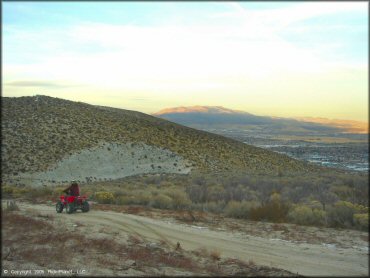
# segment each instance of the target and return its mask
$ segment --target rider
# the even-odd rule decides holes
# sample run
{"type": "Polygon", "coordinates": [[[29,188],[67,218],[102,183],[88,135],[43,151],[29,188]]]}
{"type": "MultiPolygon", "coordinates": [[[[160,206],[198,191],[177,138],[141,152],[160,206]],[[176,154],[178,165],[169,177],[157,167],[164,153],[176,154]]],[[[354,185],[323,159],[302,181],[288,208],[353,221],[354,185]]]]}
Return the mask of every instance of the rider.
{"type": "Polygon", "coordinates": [[[71,185],[66,189],[62,191],[64,192],[68,195],[73,196],[78,196],[80,195],[80,191],[79,186],[76,181],[72,181],[71,185]]]}

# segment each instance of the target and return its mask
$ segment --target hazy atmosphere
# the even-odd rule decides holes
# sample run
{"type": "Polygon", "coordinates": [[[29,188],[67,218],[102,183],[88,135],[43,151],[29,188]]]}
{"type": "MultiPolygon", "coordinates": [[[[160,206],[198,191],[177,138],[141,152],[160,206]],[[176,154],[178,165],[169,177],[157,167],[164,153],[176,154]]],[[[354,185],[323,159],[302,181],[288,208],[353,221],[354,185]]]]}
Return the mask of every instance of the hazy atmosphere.
{"type": "Polygon", "coordinates": [[[82,2],[78,3],[64,2],[39,3],[5,2],[3,6],[3,97],[29,96],[39,94],[102,105],[153,113],[167,107],[197,105],[219,105],[260,115],[291,117],[307,116],[368,121],[368,2],[291,2],[203,2],[199,3],[191,2],[82,2]]]}

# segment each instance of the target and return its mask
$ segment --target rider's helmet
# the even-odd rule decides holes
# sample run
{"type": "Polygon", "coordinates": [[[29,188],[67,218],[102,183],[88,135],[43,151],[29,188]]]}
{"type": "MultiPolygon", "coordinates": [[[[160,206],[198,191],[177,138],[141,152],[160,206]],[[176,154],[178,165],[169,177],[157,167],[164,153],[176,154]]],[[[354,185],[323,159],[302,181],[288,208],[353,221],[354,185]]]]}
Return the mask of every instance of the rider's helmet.
{"type": "Polygon", "coordinates": [[[72,180],[71,185],[78,185],[76,180],[72,180]]]}

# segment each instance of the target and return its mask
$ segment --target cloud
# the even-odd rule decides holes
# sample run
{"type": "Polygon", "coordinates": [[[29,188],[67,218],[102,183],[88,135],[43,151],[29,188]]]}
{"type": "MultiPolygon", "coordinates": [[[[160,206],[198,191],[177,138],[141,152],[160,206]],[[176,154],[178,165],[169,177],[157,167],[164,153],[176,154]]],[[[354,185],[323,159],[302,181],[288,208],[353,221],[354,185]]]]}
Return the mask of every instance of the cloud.
{"type": "MultiPolygon", "coordinates": [[[[227,75],[237,75],[261,79],[276,73],[314,73],[318,74],[338,66],[338,62],[322,55],[333,49],[335,52],[343,46],[339,43],[332,44],[318,43],[304,49],[294,42],[286,40],[279,33],[287,26],[294,27],[294,23],[318,16],[345,12],[362,11],[367,3],[300,3],[273,9],[250,9],[246,3],[231,2],[224,4],[230,10],[223,13],[213,12],[204,12],[211,16],[227,17],[228,22],[215,20],[210,21],[194,18],[194,25],[173,25],[169,22],[161,25],[150,25],[114,24],[95,22],[80,24],[61,29],[44,27],[40,30],[21,30],[13,28],[5,40],[5,54],[11,51],[8,41],[10,37],[18,42],[27,40],[27,44],[12,44],[11,47],[18,47],[24,61],[33,61],[28,63],[5,63],[5,69],[31,74],[33,79],[43,74],[49,79],[61,78],[106,86],[117,86],[124,83],[130,88],[138,83],[145,87],[154,80],[159,81],[173,79],[216,78],[227,75]],[[33,57],[27,57],[28,53],[33,57]]],[[[309,25],[300,37],[305,38],[305,32],[311,30],[309,25]]],[[[323,28],[331,28],[326,24],[323,28]]],[[[4,61],[8,61],[7,54],[4,61]]]]}
{"type": "Polygon", "coordinates": [[[325,15],[358,12],[362,12],[366,13],[368,8],[368,3],[364,2],[327,2],[321,1],[323,2],[313,2],[295,3],[284,7],[269,9],[251,9],[247,8],[247,4],[243,5],[237,2],[232,2],[224,4],[231,10],[226,12],[216,13],[211,16],[217,18],[226,17],[224,18],[237,17],[242,18],[247,23],[268,25],[269,27],[273,27],[277,29],[284,27],[295,22],[302,21],[312,18],[325,15]]]}
{"type": "MultiPolygon", "coordinates": [[[[181,98],[181,102],[189,101],[185,95],[190,99],[199,99],[199,95],[203,93],[208,102],[218,97],[221,102],[236,95],[235,99],[244,99],[247,94],[256,102],[263,97],[272,99],[271,95],[276,94],[274,101],[285,96],[303,98],[302,88],[317,84],[314,90],[307,90],[307,96],[313,92],[328,94],[329,89],[325,90],[320,87],[333,72],[337,73],[346,72],[346,77],[353,76],[352,70],[360,67],[361,73],[367,71],[368,66],[364,64],[355,64],[345,59],[341,60],[335,59],[338,55],[327,56],[322,54],[342,49],[341,42],[316,42],[313,47],[301,47],[298,42],[287,40],[280,32],[292,27],[304,42],[307,38],[307,32],[315,31],[311,24],[294,24],[318,16],[363,10],[364,5],[360,3],[298,3],[283,7],[271,9],[249,9],[247,3],[228,3],[218,5],[226,5],[230,8],[223,13],[203,11],[204,17],[189,15],[188,19],[192,24],[173,23],[164,14],[161,24],[154,25],[141,23],[142,25],[94,22],[77,23],[73,25],[36,28],[4,27],[4,78],[8,90],[26,90],[30,87],[64,88],[77,84],[87,84],[83,91],[87,94],[100,94],[103,100],[108,91],[115,91],[119,97],[125,93],[135,93],[157,97],[147,98],[151,104],[157,99],[164,100],[181,98]],[[322,75],[321,82],[317,82],[322,75]]],[[[343,20],[343,26],[334,28],[330,20],[323,28],[340,30],[345,26],[351,27],[351,23],[343,20]]],[[[131,102],[148,103],[132,95],[131,102]]],[[[340,88],[330,88],[332,95],[340,88]]],[[[330,78],[330,83],[337,84],[338,80],[330,78]]],[[[349,78],[347,84],[354,86],[349,78]]],[[[357,94],[362,94],[362,90],[357,90],[357,94]]]]}
{"type": "Polygon", "coordinates": [[[131,98],[128,100],[137,101],[148,101],[148,99],[144,98],[131,98]]]}
{"type": "Polygon", "coordinates": [[[8,82],[4,84],[5,86],[20,87],[36,87],[55,88],[59,88],[78,87],[83,85],[79,85],[65,84],[56,82],[46,81],[41,81],[25,80],[22,80],[18,81],[14,81],[8,82]]]}

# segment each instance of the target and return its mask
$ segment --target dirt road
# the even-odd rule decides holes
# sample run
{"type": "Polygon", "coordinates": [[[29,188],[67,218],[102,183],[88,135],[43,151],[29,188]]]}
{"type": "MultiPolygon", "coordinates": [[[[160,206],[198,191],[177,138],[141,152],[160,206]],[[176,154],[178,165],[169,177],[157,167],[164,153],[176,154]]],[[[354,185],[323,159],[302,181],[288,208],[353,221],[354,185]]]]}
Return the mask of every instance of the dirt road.
{"type": "Polygon", "coordinates": [[[175,245],[178,241],[184,249],[191,250],[204,247],[210,250],[219,250],[222,256],[247,260],[253,260],[255,263],[280,268],[303,275],[338,276],[368,276],[368,250],[356,248],[337,248],[329,245],[307,244],[299,244],[287,241],[269,239],[251,236],[241,233],[235,233],[228,231],[216,231],[205,228],[155,219],[129,214],[105,211],[92,210],[86,214],[78,212],[71,215],[65,213],[57,214],[53,205],[33,205],[21,202],[20,206],[23,211],[31,211],[43,214],[50,214],[68,224],[83,225],[87,231],[96,232],[103,228],[119,234],[133,234],[151,241],[163,240],[170,245],[175,245]]]}

